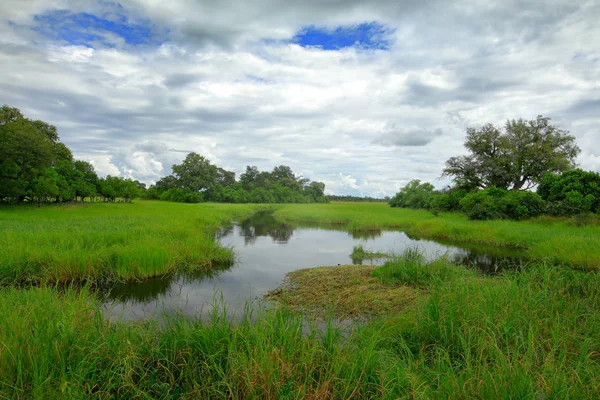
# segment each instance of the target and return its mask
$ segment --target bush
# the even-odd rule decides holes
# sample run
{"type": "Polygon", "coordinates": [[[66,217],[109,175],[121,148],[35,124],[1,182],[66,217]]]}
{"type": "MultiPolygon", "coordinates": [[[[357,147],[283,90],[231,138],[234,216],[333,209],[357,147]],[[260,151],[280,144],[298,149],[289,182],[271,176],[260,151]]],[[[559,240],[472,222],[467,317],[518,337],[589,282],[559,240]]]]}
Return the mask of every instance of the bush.
{"type": "Polygon", "coordinates": [[[470,193],[463,189],[460,190],[454,190],[447,193],[438,194],[433,196],[431,200],[430,207],[435,210],[440,211],[461,211],[460,201],[470,193]]]}
{"type": "Polygon", "coordinates": [[[546,202],[537,194],[532,192],[520,191],[508,191],[492,187],[485,190],[472,193],[464,197],[460,202],[461,207],[463,212],[472,220],[506,219],[519,220],[525,219],[541,215],[546,210],[546,202]]]}
{"type": "Polygon", "coordinates": [[[497,207],[500,214],[502,214],[504,218],[516,220],[520,220],[538,216],[544,213],[546,206],[546,202],[537,193],[522,191],[512,191],[507,193],[504,197],[498,199],[498,203],[497,207]]]}
{"type": "Polygon", "coordinates": [[[499,188],[489,188],[485,190],[472,193],[464,197],[460,202],[461,210],[472,220],[485,220],[502,218],[502,216],[498,209],[497,201],[499,188]]]}
{"type": "Polygon", "coordinates": [[[551,215],[560,216],[567,216],[591,212],[597,213],[600,212],[600,174],[592,171],[587,172],[577,168],[576,170],[568,171],[560,175],[550,174],[546,174],[543,178],[538,188],[537,193],[545,200],[549,203],[548,211],[551,215]]]}
{"type": "Polygon", "coordinates": [[[188,189],[172,188],[167,190],[160,195],[160,200],[165,201],[177,202],[184,203],[199,203],[203,201],[203,197],[202,193],[197,192],[193,192],[188,189]]]}

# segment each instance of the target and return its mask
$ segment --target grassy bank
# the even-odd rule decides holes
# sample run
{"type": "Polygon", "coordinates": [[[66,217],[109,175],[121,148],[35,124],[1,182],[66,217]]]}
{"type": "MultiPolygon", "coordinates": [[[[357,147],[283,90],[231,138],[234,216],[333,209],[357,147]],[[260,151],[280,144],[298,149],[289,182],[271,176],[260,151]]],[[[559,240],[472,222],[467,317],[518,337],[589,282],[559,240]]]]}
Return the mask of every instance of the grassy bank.
{"type": "Polygon", "coordinates": [[[354,346],[373,346],[372,357],[376,359],[384,398],[414,398],[429,399],[462,398],[526,398],[591,399],[600,397],[600,276],[596,273],[586,273],[564,267],[533,263],[527,271],[506,273],[498,277],[486,277],[452,264],[444,259],[427,262],[414,251],[409,251],[378,267],[352,267],[356,269],[364,268],[362,273],[340,270],[340,276],[353,276],[352,280],[332,276],[338,267],[327,267],[297,271],[289,275],[288,282],[272,297],[291,307],[312,313],[314,309],[334,311],[339,317],[346,318],[348,308],[370,313],[370,309],[361,306],[361,299],[380,296],[382,292],[396,289],[400,293],[418,293],[414,298],[397,296],[378,309],[385,316],[366,325],[349,339],[354,346]],[[323,285],[327,285],[321,297],[311,295],[323,285]],[[332,305],[332,299],[341,299],[332,305]],[[362,292],[357,297],[352,292],[362,292]]]}
{"type": "MultiPolygon", "coordinates": [[[[6,287],[0,293],[0,397],[10,399],[35,398],[119,398],[172,399],[182,398],[285,399],[410,398],[423,399],[472,398],[592,399],[600,397],[600,280],[597,274],[587,274],[564,267],[538,265],[525,272],[492,278],[460,273],[445,281],[428,278],[420,281],[419,296],[407,306],[353,330],[347,335],[331,324],[323,330],[304,329],[301,315],[283,309],[264,311],[255,308],[254,318],[247,318],[239,325],[231,325],[223,312],[216,312],[209,324],[176,317],[164,323],[164,329],[155,321],[139,324],[111,324],[104,320],[93,297],[86,290],[59,292],[44,287],[21,290],[6,287]]],[[[370,282],[374,290],[378,284],[406,287],[409,294],[415,286],[376,277],[380,283],[370,282]]],[[[396,266],[404,272],[412,267],[396,266]]]]}
{"type": "Polygon", "coordinates": [[[543,218],[526,221],[470,221],[462,214],[445,213],[435,216],[427,211],[393,208],[381,203],[328,203],[330,204],[285,205],[279,206],[275,214],[278,218],[288,221],[299,221],[334,225],[350,230],[401,229],[424,238],[429,238],[456,242],[471,243],[522,249],[524,255],[535,260],[554,262],[591,269],[600,268],[600,225],[578,226],[575,221],[543,218]]]}
{"type": "Polygon", "coordinates": [[[243,205],[209,204],[195,205],[139,201],[132,204],[91,204],[44,207],[10,207],[0,208],[0,281],[4,284],[23,283],[57,282],[140,279],[177,270],[209,268],[216,263],[232,262],[233,258],[232,250],[222,248],[214,241],[213,234],[216,229],[235,215],[250,214],[257,206],[243,205]]]}

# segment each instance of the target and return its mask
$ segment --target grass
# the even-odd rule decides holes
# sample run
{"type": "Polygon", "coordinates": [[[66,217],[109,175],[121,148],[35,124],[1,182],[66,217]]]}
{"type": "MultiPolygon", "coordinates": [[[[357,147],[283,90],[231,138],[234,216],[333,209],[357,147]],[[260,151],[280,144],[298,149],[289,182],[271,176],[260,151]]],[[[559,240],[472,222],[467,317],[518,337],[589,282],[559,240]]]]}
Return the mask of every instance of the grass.
{"type": "MultiPolygon", "coordinates": [[[[366,287],[375,292],[382,290],[372,283],[373,276],[389,289],[419,290],[419,295],[407,307],[365,324],[350,340],[355,347],[372,346],[382,387],[382,398],[412,398],[429,399],[462,398],[525,398],[590,399],[600,397],[600,276],[596,273],[587,273],[564,267],[538,263],[521,272],[507,272],[498,277],[479,276],[473,272],[449,263],[444,258],[427,264],[418,251],[409,251],[380,267],[365,267],[365,273],[350,288],[339,284],[330,276],[339,267],[324,267],[292,274],[293,287],[284,287],[277,297],[281,302],[306,310],[330,308],[331,299],[347,297],[353,288],[366,287]],[[320,290],[324,295],[320,297],[310,287],[335,282],[320,290]],[[423,273],[418,270],[425,269],[432,273],[423,273]]],[[[346,315],[343,308],[333,308],[341,318],[346,315]]],[[[378,294],[362,293],[364,299],[378,294]]]]}
{"type": "MultiPolygon", "coordinates": [[[[52,398],[79,399],[138,398],[153,399],[203,398],[263,399],[396,399],[499,398],[594,399],[600,397],[600,280],[597,274],[585,273],[568,268],[539,264],[524,272],[507,274],[497,278],[459,274],[448,280],[424,285],[422,294],[403,309],[356,327],[347,334],[328,319],[322,329],[307,325],[301,315],[282,308],[265,310],[249,304],[241,324],[233,324],[226,311],[217,305],[210,321],[204,322],[175,316],[162,322],[152,321],[140,324],[110,323],[103,318],[95,299],[88,291],[68,289],[59,292],[49,286],[23,290],[4,288],[0,296],[0,399],[52,398]]],[[[371,280],[368,267],[360,279],[371,280]]],[[[372,290],[381,289],[372,281],[372,290]]]]}
{"type": "Polygon", "coordinates": [[[415,248],[409,248],[399,255],[392,256],[390,261],[386,262],[383,266],[373,269],[372,276],[378,278],[382,283],[429,287],[436,283],[441,283],[452,280],[456,275],[466,275],[473,274],[473,272],[452,264],[444,257],[428,262],[422,250],[415,248]]]}
{"type": "Polygon", "coordinates": [[[0,287],[0,399],[101,399],[124,398],[157,399],[225,398],[238,399],[398,399],[593,399],[600,398],[600,274],[569,268],[575,261],[588,259],[599,250],[584,246],[579,254],[574,247],[587,237],[593,245],[597,226],[576,227],[568,221],[472,222],[452,214],[435,217],[417,211],[389,209],[376,204],[285,205],[278,210],[280,217],[338,223],[355,230],[406,226],[431,238],[445,231],[447,238],[462,238],[464,242],[501,244],[525,249],[530,254],[545,250],[552,262],[530,262],[525,270],[506,272],[496,277],[482,276],[442,259],[428,262],[416,251],[406,251],[380,267],[364,266],[327,267],[293,272],[291,281],[276,296],[285,305],[266,309],[259,304],[249,304],[242,319],[235,323],[223,305],[216,303],[210,321],[173,316],[141,323],[110,322],[104,318],[99,301],[92,291],[66,282],[139,279],[172,270],[209,268],[218,260],[232,259],[231,250],[218,248],[211,234],[224,221],[253,211],[255,206],[142,202],[131,205],[97,205],[40,208],[0,209],[0,274],[6,286],[0,287]],[[326,316],[322,326],[304,318],[297,308],[345,317],[370,316],[347,332],[326,316]],[[11,286],[7,283],[38,282],[36,287],[11,286]],[[563,266],[553,263],[562,256],[568,260],[563,266]]]}
{"type": "Polygon", "coordinates": [[[436,216],[427,211],[393,208],[383,203],[330,203],[328,204],[293,204],[279,206],[275,214],[278,218],[288,221],[298,221],[331,225],[354,231],[374,231],[382,229],[399,229],[420,237],[453,242],[475,244],[520,249],[523,255],[531,259],[546,262],[563,264],[594,271],[600,267],[600,226],[593,224],[580,226],[567,219],[542,218],[525,221],[469,221],[464,215],[452,213],[442,213],[436,216]]]}
{"type": "Polygon", "coordinates": [[[251,214],[257,206],[243,205],[209,204],[195,205],[140,201],[133,204],[94,204],[48,207],[10,207],[0,208],[0,284],[27,284],[43,282],[108,281],[123,281],[141,279],[175,271],[202,269],[210,269],[215,264],[233,262],[232,250],[218,246],[213,237],[213,232],[236,215],[251,214]]]}
{"type": "Polygon", "coordinates": [[[310,268],[294,271],[288,274],[282,287],[270,292],[266,297],[286,304],[296,310],[307,311],[322,317],[332,313],[338,318],[344,319],[349,318],[388,314],[401,311],[409,305],[414,303],[420,291],[414,288],[403,286],[391,286],[383,284],[381,280],[372,276],[375,267],[369,266],[346,265],[345,266],[310,268]]]}

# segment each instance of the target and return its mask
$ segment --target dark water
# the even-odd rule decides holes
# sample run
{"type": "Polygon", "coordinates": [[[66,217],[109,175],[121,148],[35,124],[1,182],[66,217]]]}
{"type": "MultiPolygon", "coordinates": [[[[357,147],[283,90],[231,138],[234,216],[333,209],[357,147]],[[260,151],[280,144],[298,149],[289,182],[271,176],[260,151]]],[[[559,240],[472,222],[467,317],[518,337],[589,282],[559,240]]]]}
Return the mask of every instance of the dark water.
{"type": "MultiPolygon", "coordinates": [[[[493,273],[507,264],[518,263],[518,253],[496,248],[464,247],[411,237],[400,231],[390,231],[349,232],[312,226],[294,226],[277,221],[268,213],[262,212],[251,218],[223,228],[217,233],[217,238],[222,245],[232,247],[237,256],[236,264],[231,267],[225,266],[209,275],[157,277],[140,283],[117,286],[108,293],[104,308],[108,317],[132,320],[140,320],[165,314],[180,313],[191,316],[206,316],[217,299],[227,303],[230,312],[241,314],[247,300],[255,299],[280,285],[286,273],[303,268],[352,264],[351,254],[354,246],[360,245],[371,251],[401,253],[404,249],[418,247],[431,259],[446,255],[456,262],[489,273],[493,273]]],[[[364,261],[368,264],[382,264],[385,260],[364,261]]]]}

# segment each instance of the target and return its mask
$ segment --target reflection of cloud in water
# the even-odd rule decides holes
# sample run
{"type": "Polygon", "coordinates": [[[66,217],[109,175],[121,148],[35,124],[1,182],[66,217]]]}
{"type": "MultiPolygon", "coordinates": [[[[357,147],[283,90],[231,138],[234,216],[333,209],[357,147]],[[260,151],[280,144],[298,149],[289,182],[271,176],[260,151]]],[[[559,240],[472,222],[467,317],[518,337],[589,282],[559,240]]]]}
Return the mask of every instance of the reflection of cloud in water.
{"type": "MultiPolygon", "coordinates": [[[[169,275],[134,284],[115,286],[107,297],[105,308],[108,317],[141,320],[154,316],[177,314],[196,317],[207,316],[220,295],[231,313],[242,315],[246,301],[262,296],[265,292],[279,286],[288,272],[304,268],[352,264],[350,256],[354,246],[362,245],[367,251],[401,253],[408,248],[418,247],[429,260],[444,256],[457,263],[473,266],[486,273],[494,273],[498,265],[504,267],[510,263],[503,261],[506,256],[519,260],[514,252],[508,254],[505,249],[476,247],[464,248],[423,239],[398,231],[359,231],[349,232],[328,227],[319,227],[312,224],[292,225],[278,221],[268,212],[261,212],[246,220],[226,225],[214,236],[222,245],[233,248],[237,261],[235,267],[225,266],[210,274],[199,272],[194,275],[169,275]]],[[[377,260],[369,263],[383,264],[386,260],[377,260]]]]}

